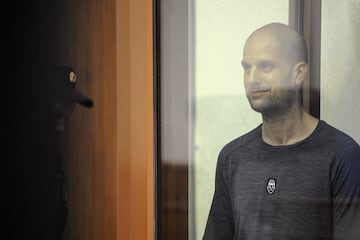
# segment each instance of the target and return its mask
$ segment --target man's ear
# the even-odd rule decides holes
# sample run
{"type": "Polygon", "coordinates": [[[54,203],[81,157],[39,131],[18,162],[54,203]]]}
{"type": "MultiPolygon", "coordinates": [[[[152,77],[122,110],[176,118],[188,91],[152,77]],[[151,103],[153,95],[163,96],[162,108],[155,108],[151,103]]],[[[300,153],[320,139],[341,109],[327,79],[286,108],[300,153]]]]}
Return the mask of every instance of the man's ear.
{"type": "Polygon", "coordinates": [[[302,61],[296,64],[293,69],[294,83],[298,86],[304,85],[303,84],[304,82],[308,73],[308,64],[302,61]]]}

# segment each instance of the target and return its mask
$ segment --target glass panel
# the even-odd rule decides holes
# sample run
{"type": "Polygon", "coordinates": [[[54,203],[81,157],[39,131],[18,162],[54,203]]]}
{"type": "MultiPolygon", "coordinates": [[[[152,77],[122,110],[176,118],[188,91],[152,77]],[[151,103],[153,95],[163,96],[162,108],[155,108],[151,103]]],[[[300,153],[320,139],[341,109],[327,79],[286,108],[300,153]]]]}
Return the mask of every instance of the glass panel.
{"type": "Polygon", "coordinates": [[[322,2],[322,12],[321,69],[321,111],[320,111],[322,119],[351,135],[357,142],[360,142],[360,83],[359,79],[360,73],[360,69],[359,65],[360,59],[360,19],[358,16],[360,9],[360,1],[344,1],[328,0],[322,2]]]}
{"type": "Polygon", "coordinates": [[[251,32],[262,25],[272,22],[288,23],[289,1],[285,0],[229,0],[225,1],[213,0],[162,0],[160,4],[160,72],[160,98],[159,155],[160,165],[158,169],[159,182],[158,232],[159,239],[201,239],[207,219],[214,190],[215,170],[218,153],[224,144],[252,129],[261,123],[261,116],[250,108],[243,89],[243,71],[241,66],[242,50],[246,39],[251,32]]]}
{"type": "Polygon", "coordinates": [[[195,30],[192,37],[194,62],[195,66],[193,78],[195,90],[195,120],[194,135],[195,139],[194,166],[194,192],[193,199],[195,203],[195,232],[194,239],[201,239],[208,216],[214,190],[215,169],[218,154],[223,146],[231,140],[251,130],[261,123],[261,115],[253,111],[250,107],[243,88],[243,70],[241,66],[242,52],[245,41],[249,34],[259,27],[271,22],[277,22],[288,23],[288,0],[264,0],[260,1],[244,0],[213,1],[195,0],[194,22],[195,30]]]}
{"type": "Polygon", "coordinates": [[[158,198],[158,238],[163,240],[174,239],[187,239],[188,229],[188,179],[189,145],[189,108],[188,45],[188,1],[170,0],[160,1],[160,49],[160,87],[160,126],[158,126],[160,134],[159,154],[160,164],[158,168],[158,189],[159,193],[158,198]]]}

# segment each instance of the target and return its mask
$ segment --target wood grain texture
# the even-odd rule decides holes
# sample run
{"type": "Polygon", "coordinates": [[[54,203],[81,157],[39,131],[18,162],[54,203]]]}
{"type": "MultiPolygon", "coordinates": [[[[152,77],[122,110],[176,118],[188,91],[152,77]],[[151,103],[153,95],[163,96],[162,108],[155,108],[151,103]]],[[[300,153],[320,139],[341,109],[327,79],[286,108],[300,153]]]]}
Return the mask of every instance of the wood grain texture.
{"type": "Polygon", "coordinates": [[[152,88],[153,84],[152,67],[152,0],[78,0],[74,1],[66,0],[63,6],[63,16],[61,21],[60,62],[75,68],[78,78],[78,89],[91,97],[95,101],[92,110],[77,106],[67,125],[67,160],[65,167],[68,180],[69,215],[66,235],[66,239],[153,239],[153,190],[153,99],[152,88]]]}

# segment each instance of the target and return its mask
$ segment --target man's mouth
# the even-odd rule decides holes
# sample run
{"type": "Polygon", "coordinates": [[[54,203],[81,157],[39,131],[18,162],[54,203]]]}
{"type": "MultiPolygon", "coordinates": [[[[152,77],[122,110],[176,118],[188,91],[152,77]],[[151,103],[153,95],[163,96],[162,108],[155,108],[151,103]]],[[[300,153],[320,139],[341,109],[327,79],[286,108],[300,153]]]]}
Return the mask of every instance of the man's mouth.
{"type": "Polygon", "coordinates": [[[251,94],[256,94],[254,95],[260,94],[267,93],[271,90],[267,89],[253,89],[248,92],[251,94]]]}
{"type": "Polygon", "coordinates": [[[251,91],[254,93],[261,92],[259,93],[263,92],[267,92],[270,90],[264,89],[258,89],[260,90],[255,90],[251,91]]]}

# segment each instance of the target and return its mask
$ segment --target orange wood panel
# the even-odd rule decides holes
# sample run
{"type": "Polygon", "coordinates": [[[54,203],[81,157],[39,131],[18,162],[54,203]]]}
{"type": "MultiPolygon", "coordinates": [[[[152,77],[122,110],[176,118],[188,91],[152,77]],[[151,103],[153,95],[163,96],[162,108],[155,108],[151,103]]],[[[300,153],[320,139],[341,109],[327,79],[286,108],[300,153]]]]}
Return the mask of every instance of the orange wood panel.
{"type": "Polygon", "coordinates": [[[59,63],[69,65],[75,68],[78,78],[78,88],[94,99],[94,107],[90,110],[77,105],[67,125],[67,160],[65,165],[69,204],[68,224],[65,239],[71,240],[126,239],[153,239],[154,220],[153,127],[153,84],[152,41],[152,0],[64,0],[59,30],[60,50],[59,63]]]}
{"type": "Polygon", "coordinates": [[[118,95],[117,99],[118,105],[118,110],[117,115],[119,127],[117,133],[119,141],[118,156],[119,165],[118,166],[118,188],[117,197],[118,195],[117,225],[118,229],[117,234],[117,239],[130,239],[130,225],[131,213],[130,209],[131,203],[130,191],[131,183],[130,178],[131,174],[130,135],[130,34],[130,25],[129,0],[119,0],[116,5],[117,17],[117,30],[116,34],[117,40],[117,73],[118,83],[117,87],[118,95]]]}
{"type": "Polygon", "coordinates": [[[152,0],[117,0],[117,57],[118,97],[118,137],[120,145],[118,151],[119,160],[118,175],[118,239],[153,239],[154,231],[154,194],[153,153],[154,149],[153,134],[153,95],[152,30],[152,0]]]}
{"type": "Polygon", "coordinates": [[[131,137],[130,141],[131,147],[131,190],[130,194],[131,198],[131,239],[153,239],[153,225],[154,213],[153,208],[154,204],[153,199],[154,199],[153,152],[154,147],[153,136],[153,65],[152,61],[153,57],[152,24],[152,0],[132,0],[130,3],[130,73],[131,77],[130,82],[130,121],[131,137]]]}

